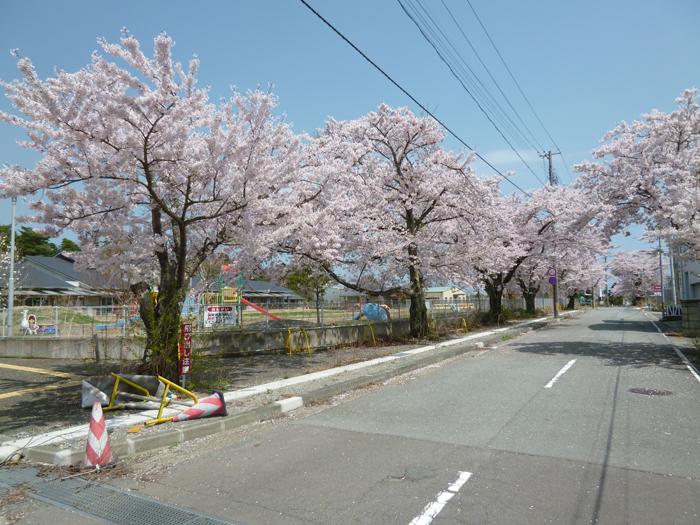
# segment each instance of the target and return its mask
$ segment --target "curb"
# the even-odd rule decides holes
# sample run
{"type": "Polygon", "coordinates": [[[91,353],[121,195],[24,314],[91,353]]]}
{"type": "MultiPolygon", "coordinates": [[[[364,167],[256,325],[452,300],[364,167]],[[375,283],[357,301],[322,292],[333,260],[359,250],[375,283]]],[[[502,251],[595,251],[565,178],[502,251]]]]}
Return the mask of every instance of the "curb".
{"type": "MultiPolygon", "coordinates": [[[[410,361],[388,370],[371,373],[315,389],[300,396],[294,396],[230,416],[190,424],[183,428],[176,428],[148,436],[128,438],[112,443],[113,455],[120,459],[142,453],[176,445],[195,439],[238,428],[249,424],[274,418],[302,407],[317,404],[321,404],[342,393],[386,380],[438,362],[462,355],[481,348],[490,343],[501,341],[504,335],[517,336],[545,326],[556,319],[548,319],[499,331],[480,340],[462,345],[436,345],[436,353],[406,357],[410,361]]],[[[78,465],[84,461],[85,453],[84,448],[75,448],[58,450],[51,446],[39,446],[26,449],[23,456],[31,462],[65,466],[78,465]]]]}

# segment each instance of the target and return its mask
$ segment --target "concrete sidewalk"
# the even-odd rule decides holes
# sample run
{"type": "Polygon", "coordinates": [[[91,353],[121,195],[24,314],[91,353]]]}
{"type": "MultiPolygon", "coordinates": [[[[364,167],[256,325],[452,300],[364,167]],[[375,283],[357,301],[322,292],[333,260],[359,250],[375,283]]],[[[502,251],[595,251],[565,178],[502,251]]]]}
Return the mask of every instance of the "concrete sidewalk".
{"type": "MultiPolygon", "coordinates": [[[[190,422],[179,425],[169,424],[145,428],[136,436],[126,433],[127,429],[155,416],[154,411],[115,415],[108,420],[113,449],[118,456],[124,456],[175,444],[197,437],[272,417],[307,404],[325,400],[344,391],[383,380],[432,363],[494,344],[545,324],[552,319],[540,318],[511,325],[506,327],[476,332],[463,337],[455,337],[427,346],[380,347],[380,357],[346,365],[328,368],[260,384],[255,384],[226,393],[225,397],[229,406],[229,417],[199,422],[190,422]]],[[[75,425],[41,434],[33,433],[11,441],[5,441],[0,448],[0,462],[20,451],[32,461],[68,465],[82,461],[87,425],[75,425]]],[[[79,411],[83,418],[87,420],[86,411],[79,411]]],[[[299,370],[295,369],[283,373],[291,374],[299,370]]],[[[171,416],[176,411],[167,411],[171,416]]]]}

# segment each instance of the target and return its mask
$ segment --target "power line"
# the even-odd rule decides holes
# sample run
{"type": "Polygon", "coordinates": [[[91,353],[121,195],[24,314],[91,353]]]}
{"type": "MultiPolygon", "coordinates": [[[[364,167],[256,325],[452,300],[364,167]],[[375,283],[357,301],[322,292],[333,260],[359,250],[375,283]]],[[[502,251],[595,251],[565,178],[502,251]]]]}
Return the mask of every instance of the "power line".
{"type": "Polygon", "coordinates": [[[546,134],[558,151],[557,152],[561,157],[565,168],[571,181],[572,177],[564,158],[560,148],[552,136],[535,110],[534,107],[524,92],[521,86],[512,72],[481,19],[477,13],[470,0],[466,0],[466,1],[478,22],[498,56],[503,65],[516,86],[521,95],[526,102],[535,117],[546,134]]]}
{"type": "Polygon", "coordinates": [[[410,1],[415,16],[420,20],[425,31],[431,35],[433,41],[441,48],[446,58],[452,58],[453,67],[461,71],[463,80],[471,87],[477,98],[481,95],[483,107],[490,109],[492,118],[500,124],[504,129],[513,128],[512,138],[517,140],[521,138],[528,146],[539,153],[538,147],[534,145],[501,105],[471,67],[440,26],[420,0],[415,0],[420,10],[413,5],[413,0],[407,0],[407,5],[410,1]],[[499,112],[505,119],[499,118],[499,112]],[[421,15],[421,9],[426,16],[421,15]],[[469,79],[473,79],[470,84],[469,79]]]}
{"type": "Polygon", "coordinates": [[[439,124],[452,136],[465,147],[471,151],[483,162],[502,178],[524,194],[531,195],[499,170],[484,157],[476,151],[436,116],[396,81],[392,77],[370,58],[342,33],[332,24],[317,11],[305,0],[299,0],[302,4],[359,54],[388,80],[434,120],[439,124]]]}
{"type": "Polygon", "coordinates": [[[532,148],[539,152],[544,150],[544,148],[522,117],[509,98],[505,93],[492,73],[485,63],[469,38],[466,34],[454,15],[447,5],[444,0],[440,0],[444,8],[447,12],[460,33],[469,46],[480,63],[506,102],[525,129],[529,134],[531,138],[538,146],[532,148]]]}
{"type": "Polygon", "coordinates": [[[516,155],[535,178],[544,186],[544,182],[536,173],[525,160],[520,153],[506,136],[473,93],[466,85],[462,78],[458,75],[454,68],[445,57],[433,40],[427,35],[423,28],[412,14],[408,10],[401,0],[397,0],[403,11],[418,29],[423,38],[429,43],[439,57],[462,87],[472,99],[480,110],[491,124],[497,131],[510,148],[516,155]]]}

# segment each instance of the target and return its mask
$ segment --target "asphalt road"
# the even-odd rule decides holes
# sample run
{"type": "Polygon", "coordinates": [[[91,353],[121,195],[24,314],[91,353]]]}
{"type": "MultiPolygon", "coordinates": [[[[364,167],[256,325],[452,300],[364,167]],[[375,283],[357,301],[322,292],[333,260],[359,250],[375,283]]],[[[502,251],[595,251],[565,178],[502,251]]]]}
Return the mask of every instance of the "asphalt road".
{"type": "Polygon", "coordinates": [[[434,523],[439,525],[463,523],[521,524],[536,523],[640,523],[669,524],[700,523],[700,385],[664,338],[639,310],[619,308],[593,311],[503,343],[477,357],[463,356],[418,374],[410,380],[396,381],[327,408],[243,434],[222,435],[205,443],[194,453],[186,448],[163,453],[158,460],[169,467],[132,487],[141,493],[242,524],[333,524],[434,523]]]}

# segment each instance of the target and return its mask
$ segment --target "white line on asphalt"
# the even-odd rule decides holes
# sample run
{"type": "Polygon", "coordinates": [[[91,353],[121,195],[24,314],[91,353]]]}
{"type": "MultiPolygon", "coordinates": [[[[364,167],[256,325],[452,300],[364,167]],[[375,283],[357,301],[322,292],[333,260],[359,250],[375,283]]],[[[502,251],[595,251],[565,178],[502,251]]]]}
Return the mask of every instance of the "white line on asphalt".
{"type": "Polygon", "coordinates": [[[422,513],[411,521],[409,525],[429,525],[441,511],[450,499],[455,496],[462,487],[469,479],[473,474],[470,472],[464,472],[460,471],[458,477],[453,483],[448,486],[447,490],[439,492],[434,501],[431,502],[424,508],[422,513]]]}
{"type": "Polygon", "coordinates": [[[698,382],[700,382],[700,375],[698,371],[682,352],[670,339],[660,328],[655,321],[651,319],[647,316],[645,311],[644,314],[646,316],[656,329],[666,340],[673,348],[681,360],[685,365],[698,382]]]}
{"type": "Polygon", "coordinates": [[[577,359],[573,359],[566,364],[545,386],[544,388],[551,388],[566,371],[573,366],[577,359]]]}

